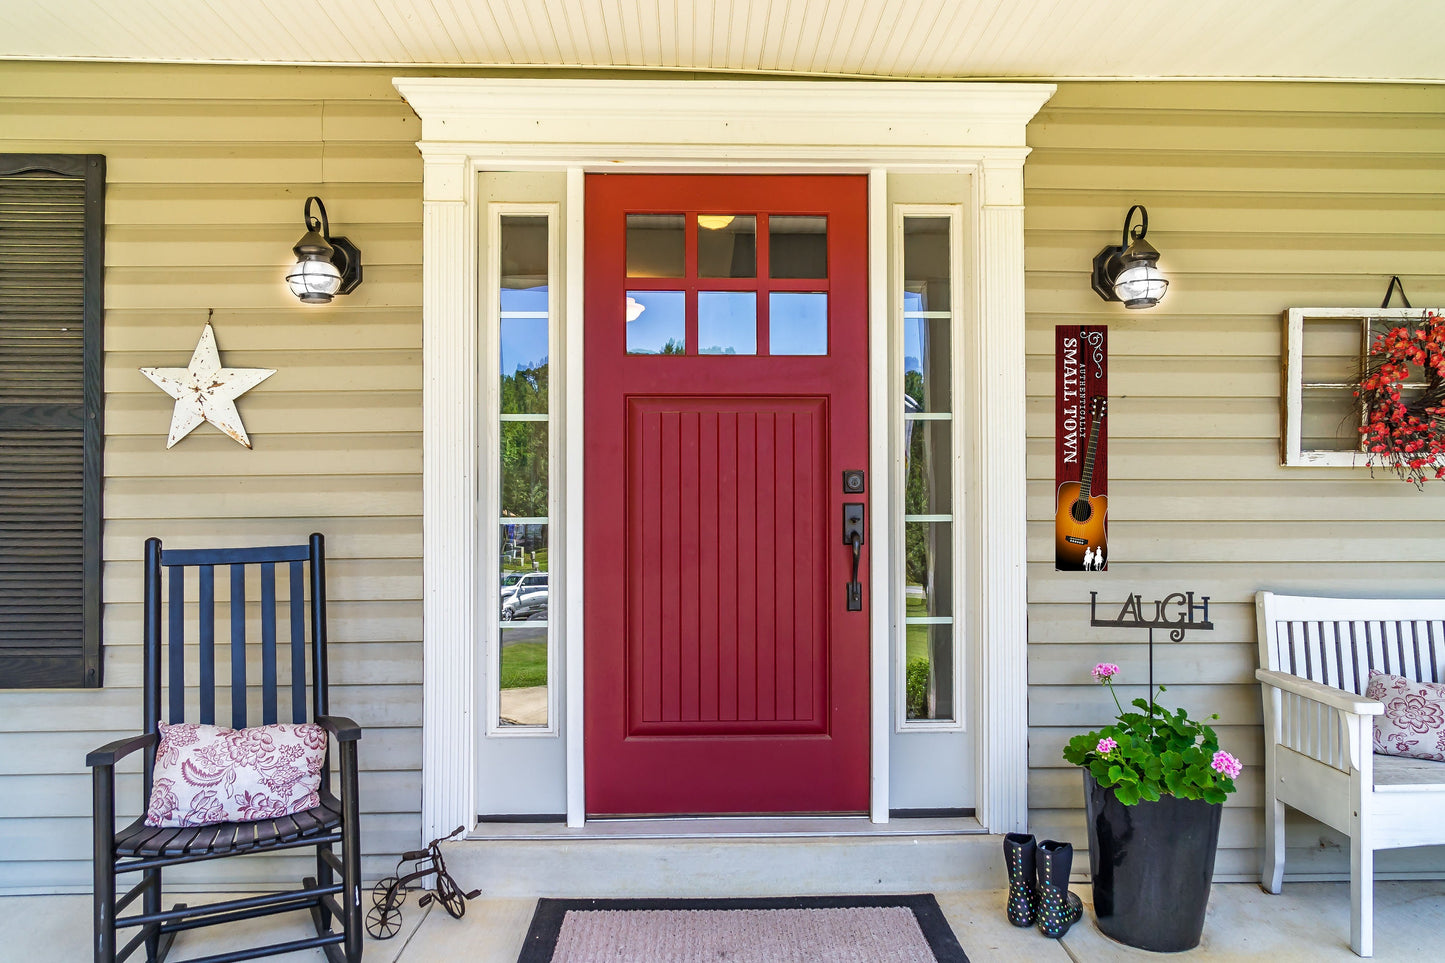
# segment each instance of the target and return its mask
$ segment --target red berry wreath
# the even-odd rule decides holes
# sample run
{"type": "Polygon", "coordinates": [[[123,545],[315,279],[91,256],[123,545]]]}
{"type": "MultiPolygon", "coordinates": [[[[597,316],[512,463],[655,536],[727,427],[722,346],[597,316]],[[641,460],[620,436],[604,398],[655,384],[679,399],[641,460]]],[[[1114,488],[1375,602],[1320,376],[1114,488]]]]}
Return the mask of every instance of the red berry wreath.
{"type": "Polygon", "coordinates": [[[1378,335],[1372,345],[1355,394],[1362,402],[1361,436],[1370,467],[1383,466],[1421,489],[1427,478],[1445,478],[1445,394],[1445,320],[1433,311],[1427,311],[1419,323],[1393,328],[1378,335]]]}

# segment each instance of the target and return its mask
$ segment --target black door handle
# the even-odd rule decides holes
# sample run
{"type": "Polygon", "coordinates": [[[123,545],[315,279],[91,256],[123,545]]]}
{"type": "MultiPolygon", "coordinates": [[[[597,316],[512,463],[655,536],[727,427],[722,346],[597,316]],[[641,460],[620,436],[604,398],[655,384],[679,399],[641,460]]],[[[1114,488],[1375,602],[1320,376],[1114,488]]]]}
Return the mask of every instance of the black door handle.
{"type": "Polygon", "coordinates": [[[845,503],[843,507],[843,543],[852,546],[852,563],[851,576],[846,588],[847,611],[862,611],[861,583],[857,580],[862,546],[865,540],[864,503],[845,503]]]}

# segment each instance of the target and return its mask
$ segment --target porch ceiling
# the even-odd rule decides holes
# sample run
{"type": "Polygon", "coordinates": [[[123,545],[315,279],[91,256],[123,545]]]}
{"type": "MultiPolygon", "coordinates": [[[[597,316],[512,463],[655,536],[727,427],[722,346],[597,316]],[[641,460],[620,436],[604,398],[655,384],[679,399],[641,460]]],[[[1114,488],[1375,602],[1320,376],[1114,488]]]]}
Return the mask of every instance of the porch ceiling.
{"type": "Polygon", "coordinates": [[[298,0],[10,0],[0,5],[0,59],[674,69],[904,78],[1319,78],[1445,81],[1445,60],[1438,48],[1445,31],[1445,3],[1402,0],[1213,0],[1203,3],[1122,4],[1116,0],[370,0],[344,3],[298,0]]]}

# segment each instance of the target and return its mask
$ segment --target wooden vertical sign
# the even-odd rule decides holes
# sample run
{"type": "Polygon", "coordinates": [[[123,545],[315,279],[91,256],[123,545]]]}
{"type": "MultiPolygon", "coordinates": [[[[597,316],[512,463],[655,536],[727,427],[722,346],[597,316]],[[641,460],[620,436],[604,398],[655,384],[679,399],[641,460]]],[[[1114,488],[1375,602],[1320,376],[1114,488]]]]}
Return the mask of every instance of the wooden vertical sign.
{"type": "Polygon", "coordinates": [[[1107,569],[1107,328],[1103,326],[1056,325],[1056,570],[1098,571],[1107,569]]]}

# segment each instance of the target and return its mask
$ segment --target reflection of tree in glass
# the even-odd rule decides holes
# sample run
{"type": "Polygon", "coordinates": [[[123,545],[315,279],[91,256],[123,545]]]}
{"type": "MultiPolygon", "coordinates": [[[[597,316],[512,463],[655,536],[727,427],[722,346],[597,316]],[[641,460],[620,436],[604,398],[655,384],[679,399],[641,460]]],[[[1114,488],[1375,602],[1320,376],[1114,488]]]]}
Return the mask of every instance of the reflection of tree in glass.
{"type": "Polygon", "coordinates": [[[528,367],[518,366],[515,372],[510,375],[504,373],[501,378],[501,412],[506,413],[546,413],[548,409],[548,359],[544,358],[528,367]]]}
{"type": "MultiPolygon", "coordinates": [[[[930,513],[929,498],[929,480],[933,470],[931,452],[928,443],[927,422],[910,420],[906,422],[905,491],[905,514],[916,515],[930,513]]],[[[928,552],[928,524],[913,523],[905,526],[906,584],[928,587],[930,583],[928,552]]],[[[924,391],[922,374],[918,371],[906,371],[904,379],[905,393],[911,398],[922,400],[924,391]]]]}
{"type": "Polygon", "coordinates": [[[662,347],[659,353],[663,355],[685,355],[685,343],[677,339],[669,339],[662,347]]]}
{"type": "Polygon", "coordinates": [[[503,422],[501,426],[501,443],[500,460],[502,480],[502,506],[504,514],[523,517],[539,517],[548,515],[548,435],[546,422],[503,422]]]}
{"type": "MultiPolygon", "coordinates": [[[[501,424],[500,464],[502,477],[502,509],[512,516],[539,517],[548,515],[548,425],[544,422],[508,421],[501,424]]],[[[518,367],[515,373],[501,377],[501,410],[505,413],[546,413],[548,409],[548,363],[544,360],[529,367],[518,367]]]]}
{"type": "Polygon", "coordinates": [[[904,391],[905,395],[917,402],[921,408],[926,404],[927,400],[925,396],[925,385],[922,370],[911,369],[905,371],[904,380],[904,391]]]}

